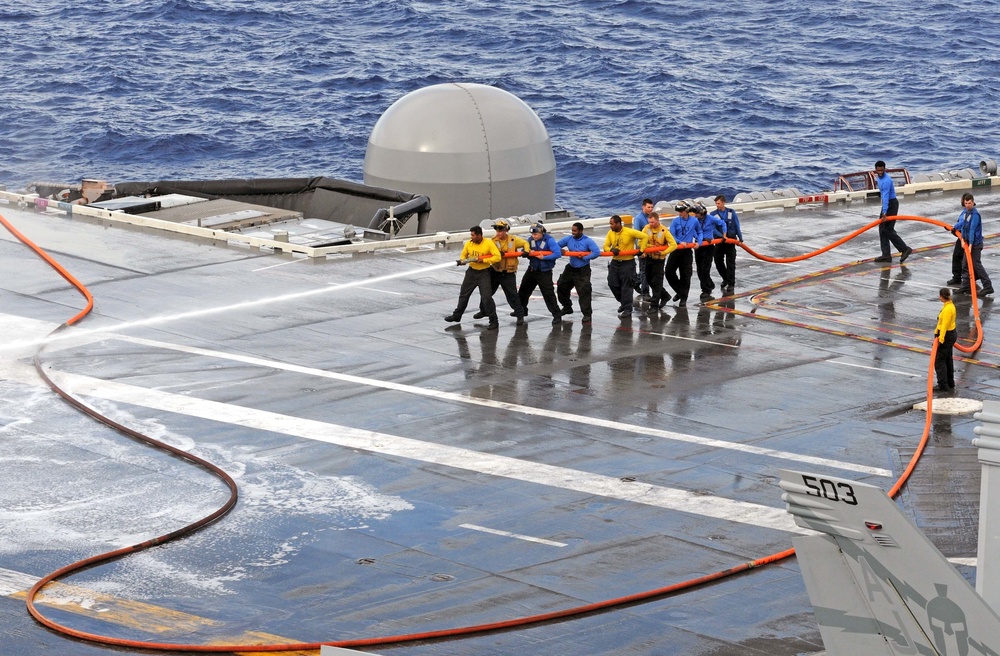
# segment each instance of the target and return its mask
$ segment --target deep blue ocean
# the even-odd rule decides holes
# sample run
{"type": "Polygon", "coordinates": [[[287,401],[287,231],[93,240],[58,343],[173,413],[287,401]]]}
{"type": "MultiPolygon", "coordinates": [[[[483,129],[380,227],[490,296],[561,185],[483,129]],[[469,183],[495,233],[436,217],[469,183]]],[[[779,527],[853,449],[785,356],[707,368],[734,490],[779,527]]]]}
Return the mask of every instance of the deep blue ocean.
{"type": "Polygon", "coordinates": [[[634,210],[643,195],[659,199],[796,187],[807,193],[830,188],[837,174],[870,168],[877,158],[919,173],[977,166],[982,158],[1000,158],[1000,0],[954,3],[890,0],[863,2],[616,0],[541,0],[531,3],[345,0],[122,0],[106,3],[68,3],[63,0],[20,0],[0,6],[0,183],[16,190],[37,179],[70,182],[97,176],[109,181],[322,175],[360,181],[368,134],[383,111],[407,92],[442,82],[473,82],[494,85],[517,95],[534,109],[550,132],[557,164],[557,202],[585,217],[634,210]]]}

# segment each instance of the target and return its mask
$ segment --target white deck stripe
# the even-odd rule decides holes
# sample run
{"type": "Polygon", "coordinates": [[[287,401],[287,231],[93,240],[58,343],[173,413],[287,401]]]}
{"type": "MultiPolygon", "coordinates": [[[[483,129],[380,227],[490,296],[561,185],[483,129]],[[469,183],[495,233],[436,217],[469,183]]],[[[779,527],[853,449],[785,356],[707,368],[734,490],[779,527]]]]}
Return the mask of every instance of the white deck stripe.
{"type": "MultiPolygon", "coordinates": [[[[943,287],[956,287],[953,285],[949,285],[928,283],[910,280],[907,280],[905,284],[908,286],[917,286],[938,291],[943,287]]],[[[934,297],[928,296],[925,300],[929,302],[940,303],[936,295],[934,297]]]]}
{"type": "Polygon", "coordinates": [[[401,292],[386,290],[370,287],[361,287],[361,289],[368,291],[400,296],[407,295],[401,292]]]}
{"type": "Polygon", "coordinates": [[[282,262],[275,264],[250,270],[252,272],[258,272],[300,262],[309,261],[307,258],[298,258],[290,261],[282,262]]]}
{"type": "MultiPolygon", "coordinates": [[[[76,340],[102,334],[106,335],[118,333],[129,328],[162,324],[185,319],[198,318],[231,311],[240,311],[262,306],[268,306],[281,302],[297,300],[350,288],[362,287],[402,277],[407,277],[455,266],[452,261],[441,263],[407,271],[383,275],[376,278],[359,280],[272,297],[254,299],[226,305],[187,311],[169,315],[155,316],[94,329],[80,327],[55,336],[31,340],[16,339],[11,342],[0,344],[0,353],[27,347],[58,343],[67,340],[76,340]]],[[[11,317],[17,321],[21,317],[11,317]]]]}
{"type": "Polygon", "coordinates": [[[825,360],[826,363],[844,366],[864,369],[900,375],[915,378],[920,378],[923,376],[920,375],[902,371],[870,366],[832,360],[825,360]]]}
{"type": "Polygon", "coordinates": [[[9,596],[21,592],[26,592],[38,581],[40,577],[35,577],[12,570],[0,568],[0,596],[9,596]]]}
{"type": "Polygon", "coordinates": [[[588,494],[683,512],[728,521],[789,532],[802,533],[787,513],[782,509],[640,482],[625,482],[613,476],[592,473],[449,446],[244,407],[211,401],[72,374],[49,371],[49,375],[72,394],[94,397],[260,430],[376,453],[588,494]]]}
{"type": "Polygon", "coordinates": [[[494,529],[472,524],[461,524],[459,527],[482,532],[533,542],[556,547],[564,547],[568,544],[536,537],[530,536],[494,529]]]}
{"type": "Polygon", "coordinates": [[[701,339],[655,332],[650,332],[646,334],[669,338],[695,342],[716,346],[721,346],[729,348],[739,348],[739,345],[728,344],[715,341],[701,339]]]}
{"type": "Polygon", "coordinates": [[[694,444],[706,447],[729,450],[813,465],[885,477],[893,476],[890,470],[836,460],[776,450],[745,444],[684,434],[676,432],[545,409],[485,399],[439,390],[383,381],[347,374],[338,373],[261,358],[162,342],[140,338],[120,336],[119,338],[138,344],[277,369],[428,397],[435,399],[475,405],[535,416],[664,439],[694,444]]]}
{"type": "MultiPolygon", "coordinates": [[[[886,477],[892,477],[892,472],[886,469],[743,444],[566,413],[472,397],[460,394],[338,373],[261,358],[114,334],[113,338],[153,347],[172,350],[282,370],[429,397],[434,399],[490,407],[532,416],[542,417],[675,441],[781,459],[812,465],[886,477]]],[[[54,324],[0,313],[0,338],[15,335],[22,336],[43,333],[55,328],[54,324]]],[[[17,351],[6,352],[0,362],[10,357],[25,357],[34,351],[35,347],[23,347],[17,351]]],[[[16,377],[30,384],[38,384],[37,376],[32,374],[16,377]]],[[[87,341],[96,341],[110,336],[101,334],[80,335],[87,341]]],[[[49,349],[56,350],[77,342],[69,341],[50,345],[49,349]]]]}

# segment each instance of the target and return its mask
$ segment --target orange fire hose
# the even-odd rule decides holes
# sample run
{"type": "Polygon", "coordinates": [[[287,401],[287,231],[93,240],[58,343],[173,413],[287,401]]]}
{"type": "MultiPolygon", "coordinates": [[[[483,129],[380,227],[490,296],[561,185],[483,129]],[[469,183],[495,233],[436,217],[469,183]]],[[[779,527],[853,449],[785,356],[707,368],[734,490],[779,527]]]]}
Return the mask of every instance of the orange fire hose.
{"type": "MultiPolygon", "coordinates": [[[[784,258],[768,257],[758,253],[742,242],[726,239],[730,243],[736,243],[748,253],[754,257],[763,261],[775,263],[789,263],[801,261],[821,254],[856,237],[866,231],[879,225],[881,221],[877,220],[854,231],[842,238],[824,247],[806,254],[784,258]]],[[[978,303],[971,248],[960,235],[955,234],[963,247],[970,276],[970,286],[972,298],[972,306],[977,335],[976,341],[970,346],[956,344],[954,348],[965,353],[973,353],[981,348],[983,337],[982,326],[978,303]]],[[[951,225],[938,220],[920,216],[900,215],[891,217],[892,220],[899,220],[921,222],[941,227],[953,234],[951,225]]]]}
{"type": "MultiPolygon", "coordinates": [[[[74,406],[101,422],[134,438],[205,468],[224,481],[231,491],[228,501],[213,513],[183,528],[139,544],[90,557],[63,567],[40,579],[29,591],[26,603],[29,612],[36,621],[53,630],[72,637],[107,645],[163,651],[208,652],[256,652],[316,650],[325,645],[344,647],[372,646],[468,635],[539,623],[567,617],[583,615],[652,599],[689,589],[783,560],[795,554],[794,549],[788,549],[700,577],[643,592],[552,612],[469,626],[415,633],[348,640],[301,643],[255,645],[238,644],[222,645],[189,645],[120,639],[77,630],[46,618],[34,601],[47,584],[82,569],[109,562],[192,533],[221,518],[235,506],[238,491],[234,481],[219,468],[197,457],[141,434],[101,415],[57,386],[45,373],[37,354],[34,365],[41,376],[53,390],[74,406]]],[[[88,301],[86,308],[53,332],[64,330],[87,315],[93,307],[93,298],[83,285],[0,216],[0,223],[47,262],[79,291],[88,301]]],[[[927,416],[922,437],[908,465],[889,494],[895,496],[911,474],[927,443],[931,425],[932,407],[933,366],[938,340],[933,339],[927,386],[927,416]]],[[[875,222],[823,249],[795,258],[767,258],[759,255],[741,243],[746,252],[767,261],[796,261],[822,253],[879,224],[875,222]]],[[[921,217],[894,217],[898,219],[917,220],[944,226],[941,222],[921,217]]],[[[965,246],[971,272],[971,255],[965,246]]],[[[689,248],[695,246],[686,244],[679,248],[689,248]]]]}

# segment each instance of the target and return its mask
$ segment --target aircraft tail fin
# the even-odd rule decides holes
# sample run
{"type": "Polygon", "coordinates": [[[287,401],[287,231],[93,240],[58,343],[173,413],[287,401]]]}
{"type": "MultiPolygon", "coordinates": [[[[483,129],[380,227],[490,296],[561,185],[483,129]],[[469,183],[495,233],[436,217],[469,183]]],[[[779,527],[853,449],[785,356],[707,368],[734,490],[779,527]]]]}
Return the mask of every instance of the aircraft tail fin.
{"type": "Polygon", "coordinates": [[[920,654],[947,656],[986,654],[1000,656],[1000,618],[881,488],[840,478],[782,470],[780,483],[788,510],[799,526],[823,533],[796,538],[793,542],[826,649],[830,655],[873,655],[920,654]]]}

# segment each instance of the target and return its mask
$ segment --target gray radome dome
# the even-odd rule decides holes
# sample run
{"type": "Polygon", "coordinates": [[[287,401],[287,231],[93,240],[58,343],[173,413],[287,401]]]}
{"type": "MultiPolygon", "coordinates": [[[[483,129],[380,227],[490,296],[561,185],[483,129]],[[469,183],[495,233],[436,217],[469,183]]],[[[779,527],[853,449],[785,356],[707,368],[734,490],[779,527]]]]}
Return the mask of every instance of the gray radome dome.
{"type": "Polygon", "coordinates": [[[544,125],[532,109],[517,97],[503,90],[480,84],[450,83],[431,86],[409,93],[390,106],[376,123],[369,138],[364,165],[364,183],[429,196],[432,203],[428,230],[459,230],[496,218],[541,212],[555,208],[555,163],[550,140],[544,125]]]}

